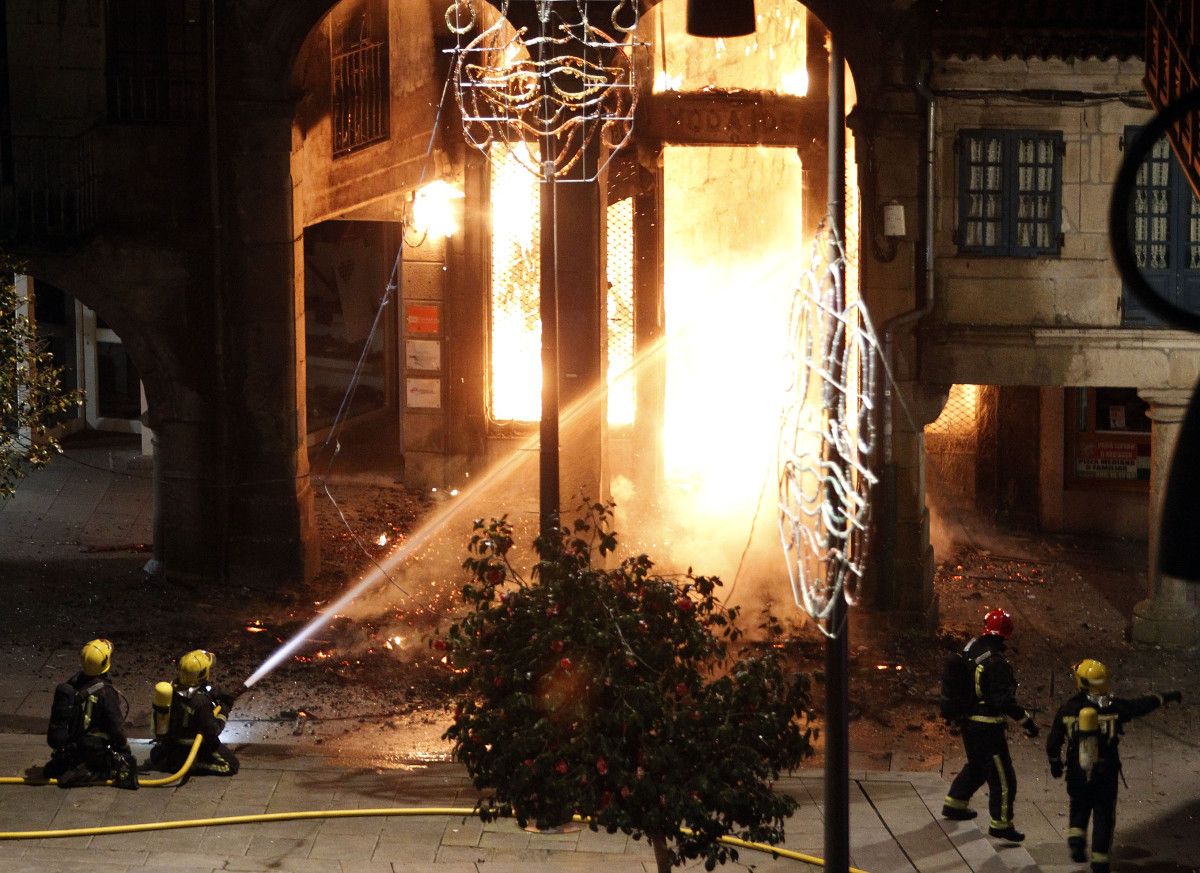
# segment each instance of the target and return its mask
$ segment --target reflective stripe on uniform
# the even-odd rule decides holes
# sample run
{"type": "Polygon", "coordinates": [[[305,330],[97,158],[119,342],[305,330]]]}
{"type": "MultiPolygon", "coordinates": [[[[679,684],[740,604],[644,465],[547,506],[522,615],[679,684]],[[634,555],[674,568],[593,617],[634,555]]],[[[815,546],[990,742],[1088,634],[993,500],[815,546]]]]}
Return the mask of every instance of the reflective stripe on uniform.
{"type": "Polygon", "coordinates": [[[1006,825],[1002,825],[1002,827],[1011,825],[1011,821],[1012,811],[1009,786],[1004,766],[999,755],[993,755],[993,762],[1001,785],[1001,807],[1002,811],[1007,817],[1008,821],[1006,825]]]}
{"type": "Polygon", "coordinates": [[[970,807],[967,801],[961,800],[948,795],[944,799],[944,806],[954,809],[966,809],[970,807]]]}
{"type": "Polygon", "coordinates": [[[994,829],[1001,830],[1006,829],[1012,826],[1012,821],[1002,821],[993,818],[990,822],[990,827],[994,829]]]}
{"type": "Polygon", "coordinates": [[[1067,831],[1067,839],[1076,838],[1082,839],[1086,837],[1086,828],[1070,827],[1067,831]]]}
{"type": "Polygon", "coordinates": [[[974,722],[994,724],[1002,724],[1006,719],[1002,716],[995,716],[974,715],[969,716],[969,720],[974,722]]]}
{"type": "Polygon", "coordinates": [[[983,701],[983,695],[981,682],[984,671],[984,667],[982,663],[977,663],[974,676],[974,682],[975,694],[978,701],[983,701]]]}
{"type": "Polygon", "coordinates": [[[1105,853],[1093,851],[1091,854],[1091,863],[1107,863],[1109,860],[1109,855],[1105,853]]]}

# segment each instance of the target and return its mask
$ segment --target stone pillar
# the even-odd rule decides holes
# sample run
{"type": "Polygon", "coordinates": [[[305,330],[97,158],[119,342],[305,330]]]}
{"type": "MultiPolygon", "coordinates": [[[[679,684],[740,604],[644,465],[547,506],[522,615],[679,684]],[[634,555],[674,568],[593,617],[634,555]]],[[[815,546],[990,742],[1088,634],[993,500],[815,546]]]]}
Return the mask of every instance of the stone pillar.
{"type": "Polygon", "coordinates": [[[557,273],[558,305],[558,349],[560,421],[560,501],[564,522],[571,520],[581,497],[593,501],[607,498],[605,445],[606,407],[596,389],[605,377],[604,358],[606,291],[604,264],[604,195],[599,182],[557,182],[543,185],[541,257],[542,282],[557,273]]]}
{"type": "Polygon", "coordinates": [[[892,441],[892,463],[885,466],[883,488],[886,493],[879,509],[891,517],[878,519],[879,526],[885,528],[886,554],[875,605],[887,611],[889,624],[905,623],[912,627],[933,628],[937,622],[938,607],[933,584],[935,558],[930,539],[930,515],[926,505],[924,442],[923,428],[937,418],[946,402],[948,386],[931,386],[916,382],[899,382],[895,390],[906,399],[907,410],[895,400],[892,441]]]}
{"type": "Polygon", "coordinates": [[[1158,570],[1158,547],[1162,502],[1171,462],[1191,392],[1180,389],[1148,389],[1139,391],[1139,396],[1150,404],[1148,415],[1152,422],[1151,471],[1149,501],[1149,597],[1135,606],[1132,627],[1132,638],[1135,643],[1177,648],[1195,645],[1200,639],[1200,586],[1162,574],[1158,570]]]}
{"type": "Polygon", "coordinates": [[[218,124],[221,229],[218,325],[221,370],[218,452],[223,469],[218,481],[225,491],[224,514],[220,521],[224,572],[234,584],[285,589],[316,573],[319,557],[306,443],[303,264],[302,231],[293,215],[291,161],[293,102],[275,90],[277,81],[230,64],[229,78],[218,83],[218,93],[239,93],[239,99],[222,103],[218,124]]]}

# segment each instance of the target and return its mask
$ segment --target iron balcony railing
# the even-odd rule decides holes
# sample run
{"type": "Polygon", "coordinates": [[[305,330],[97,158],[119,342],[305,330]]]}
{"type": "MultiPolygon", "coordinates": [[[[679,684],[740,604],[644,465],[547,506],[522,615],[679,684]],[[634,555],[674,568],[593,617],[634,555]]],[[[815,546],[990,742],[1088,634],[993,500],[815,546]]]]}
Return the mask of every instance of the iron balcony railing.
{"type": "Polygon", "coordinates": [[[204,109],[204,79],[201,71],[188,74],[170,75],[138,75],[126,73],[110,73],[108,77],[108,116],[110,121],[118,123],[156,123],[200,120],[204,109]]]}
{"type": "Polygon", "coordinates": [[[39,243],[76,240],[94,229],[98,220],[97,196],[98,192],[94,136],[90,132],[74,137],[34,136],[12,136],[3,143],[9,154],[3,156],[5,174],[0,189],[0,238],[9,241],[39,243]]]}
{"type": "Polygon", "coordinates": [[[387,139],[389,135],[389,112],[388,63],[386,41],[377,41],[359,44],[350,50],[332,56],[332,91],[333,155],[339,156],[387,139]]]}
{"type": "MultiPolygon", "coordinates": [[[[1161,110],[1179,96],[1200,86],[1200,0],[1147,0],[1146,15],[1146,33],[1147,37],[1145,87],[1155,108],[1161,110]]],[[[1193,189],[1200,197],[1200,114],[1192,113],[1168,131],[1172,145],[1193,189]]]]}

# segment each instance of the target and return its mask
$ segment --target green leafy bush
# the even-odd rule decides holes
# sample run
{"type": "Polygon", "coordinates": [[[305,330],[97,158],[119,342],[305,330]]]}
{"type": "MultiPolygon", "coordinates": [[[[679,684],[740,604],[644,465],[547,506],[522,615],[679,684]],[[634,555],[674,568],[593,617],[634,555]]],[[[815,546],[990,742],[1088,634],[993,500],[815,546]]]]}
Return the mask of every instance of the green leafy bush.
{"type": "Polygon", "coordinates": [[[653,561],[643,553],[608,569],[602,563],[616,548],[610,505],[592,504],[569,530],[539,538],[532,582],[520,578],[509,559],[514,545],[512,527],[503,519],[476,523],[465,565],[472,578],[461,590],[469,611],[435,646],[458,675],[459,704],[447,736],[483,796],[479,810],[485,821],[507,813],[545,830],[584,815],[592,828],[650,838],[661,870],[687,859],[704,857],[707,870],[738,855],[717,840],[726,835],[772,844],[781,841],[783,821],[795,808],[795,800],[773,791],[773,780],[811,753],[807,677],[788,674],[775,648],[743,646],[735,609],[724,609],[715,598],[721,580],[690,573],[675,580],[655,574],[653,561]]]}

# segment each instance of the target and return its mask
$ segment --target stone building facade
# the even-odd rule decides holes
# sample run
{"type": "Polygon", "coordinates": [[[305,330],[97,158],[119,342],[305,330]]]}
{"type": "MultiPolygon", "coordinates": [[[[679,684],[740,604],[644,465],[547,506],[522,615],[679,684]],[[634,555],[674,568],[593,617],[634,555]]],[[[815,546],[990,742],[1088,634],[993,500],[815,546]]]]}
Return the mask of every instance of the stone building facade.
{"type": "MultiPolygon", "coordinates": [[[[54,5],[30,1],[7,4],[4,234],[37,283],[65,292],[100,315],[120,338],[145,390],[144,423],[155,434],[156,556],[169,575],[216,577],[244,584],[287,585],[317,568],[311,471],[327,461],[329,431],[341,414],[415,486],[459,484],[501,453],[516,428],[495,416],[492,294],[496,230],[493,165],[462,142],[455,102],[443,93],[449,62],[444,0],[245,0],[224,4],[192,0],[72,0],[54,5]],[[449,238],[411,235],[415,191],[438,179],[459,189],[458,232],[449,238]],[[369,335],[357,405],[340,411],[341,391],[369,335]],[[70,214],[68,221],[23,205],[40,197],[70,214]],[[379,301],[391,284],[394,304],[371,333],[379,301]]],[[[621,281],[629,284],[632,348],[643,351],[664,335],[664,153],[677,146],[775,148],[800,156],[804,189],[800,223],[810,233],[823,215],[826,27],[845,47],[854,91],[852,188],[861,208],[856,228],[859,280],[897,380],[888,393],[873,604],[924,622],[934,614],[924,427],[939,420],[952,386],[982,386],[988,463],[976,460],[972,496],[1044,530],[1081,530],[1153,539],[1162,477],[1186,399],[1200,372],[1200,340],[1136,320],[1106,253],[1105,210],[1124,135],[1152,114],[1141,90],[1140,24],[1124,4],[1100,4],[1093,46],[1028,42],[1027,24],[1044,36],[1062,22],[1005,20],[1011,43],[998,44],[948,4],[814,1],[786,38],[802,45],[807,90],[764,80],[652,87],[666,61],[642,58],[644,91],[633,144],[598,185],[565,186],[558,207],[559,258],[578,267],[563,283],[561,342],[564,405],[602,383],[610,352],[605,315],[621,281]],[[984,221],[963,220],[972,154],[981,174],[1017,172],[1030,141],[1050,179],[1030,188],[1035,246],[1015,235],[1000,246],[984,221]],[[630,223],[625,262],[606,258],[617,221],[630,223]],[[883,226],[885,208],[905,215],[904,229],[883,226]],[[609,208],[628,201],[627,217],[609,208]]],[[[658,462],[641,449],[661,406],[661,372],[638,378],[639,428],[605,441],[600,417],[565,451],[586,459],[582,479],[603,494],[621,465],[651,477],[658,462]]],[[[1154,590],[1135,631],[1148,641],[1188,641],[1196,621],[1151,569],[1154,590]]],[[[994,200],[1005,235],[1028,217],[1006,186],[994,200]]],[[[721,58],[706,48],[674,70],[684,76],[705,76],[721,58]]],[[[662,41],[673,3],[642,2],[662,41]]]]}

